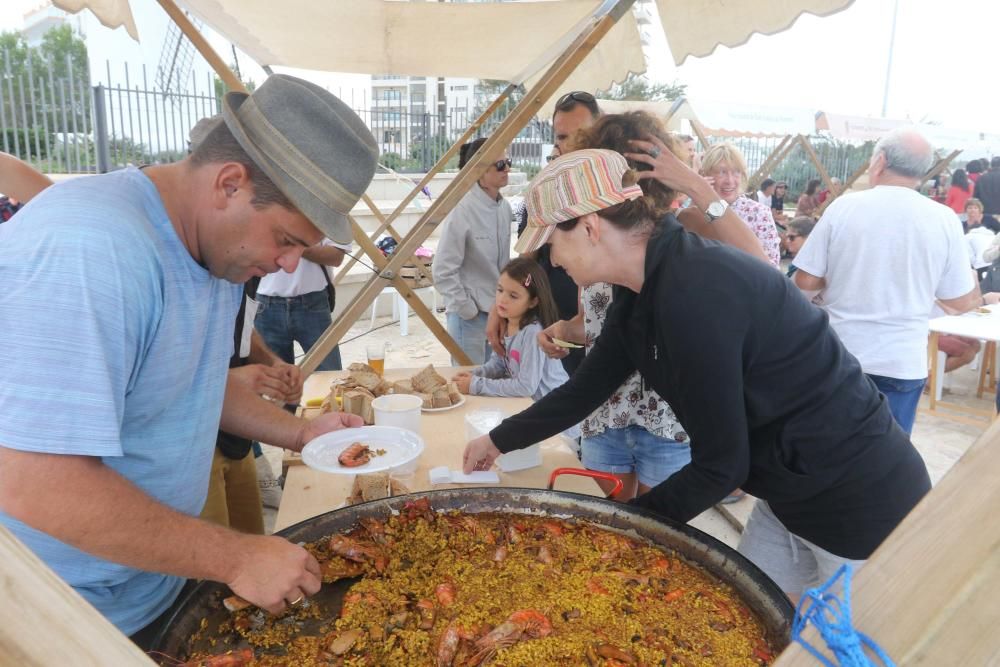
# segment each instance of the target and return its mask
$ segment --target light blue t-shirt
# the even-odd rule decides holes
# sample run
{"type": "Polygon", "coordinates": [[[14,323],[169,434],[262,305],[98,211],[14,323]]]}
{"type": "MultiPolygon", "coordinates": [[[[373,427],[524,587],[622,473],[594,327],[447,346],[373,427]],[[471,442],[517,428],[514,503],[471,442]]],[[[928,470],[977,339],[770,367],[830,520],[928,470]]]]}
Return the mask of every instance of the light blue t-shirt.
{"type": "MultiPolygon", "coordinates": [[[[196,263],[175,232],[154,184],[141,172],[132,168],[108,174],[77,179],[48,188],[0,229],[0,445],[23,451],[94,456],[157,500],[188,515],[198,515],[204,506],[242,287],[212,277],[206,269],[196,263]]],[[[0,512],[0,521],[123,632],[129,635],[147,625],[172,602],[183,582],[180,578],[140,571],[83,553],[0,512]]],[[[58,487],[43,491],[58,495],[58,487]]]]}

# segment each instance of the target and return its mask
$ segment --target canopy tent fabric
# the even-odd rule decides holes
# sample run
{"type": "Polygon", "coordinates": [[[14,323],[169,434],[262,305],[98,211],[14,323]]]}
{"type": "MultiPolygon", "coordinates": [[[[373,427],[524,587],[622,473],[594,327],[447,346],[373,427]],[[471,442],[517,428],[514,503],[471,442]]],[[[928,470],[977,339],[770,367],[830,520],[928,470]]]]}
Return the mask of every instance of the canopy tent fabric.
{"type": "Polygon", "coordinates": [[[779,137],[789,135],[800,135],[809,136],[815,132],[815,111],[791,107],[773,107],[745,104],[715,102],[700,100],[692,106],[695,117],[703,127],[706,135],[721,136],[779,137]]]}
{"type": "MultiPolygon", "coordinates": [[[[405,2],[382,0],[339,0],[330,3],[311,0],[181,0],[180,4],[239,47],[261,65],[294,67],[324,71],[417,76],[446,76],[497,79],[520,84],[540,71],[526,71],[529,65],[548,52],[554,60],[553,43],[608,3],[597,0],[569,0],[495,3],[405,2]]],[[[738,46],[756,32],[771,34],[787,28],[803,13],[826,15],[849,7],[851,0],[656,0],[660,16],[674,60],[679,63],[690,55],[701,56],[711,53],[717,45],[738,46]]],[[[581,64],[563,88],[596,91],[623,80],[628,73],[645,71],[638,30],[630,12],[581,64]]],[[[137,38],[127,0],[52,0],[56,6],[73,12],[87,7],[108,27],[123,25],[137,38]]]]}

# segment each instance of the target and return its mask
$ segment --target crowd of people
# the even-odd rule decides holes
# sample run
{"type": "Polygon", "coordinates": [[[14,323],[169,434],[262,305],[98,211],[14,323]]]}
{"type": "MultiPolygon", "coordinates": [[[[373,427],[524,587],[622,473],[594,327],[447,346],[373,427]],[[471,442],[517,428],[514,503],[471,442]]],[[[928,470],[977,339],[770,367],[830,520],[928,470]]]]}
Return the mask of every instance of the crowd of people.
{"type": "MultiPolygon", "coordinates": [[[[916,191],[933,157],[930,144],[911,128],[891,132],[875,145],[866,191],[846,193],[811,180],[791,216],[785,214],[786,183],[767,178],[749,194],[747,161],[734,145],[719,142],[696,154],[693,138],[672,134],[650,113],[603,114],[594,96],[578,90],[559,97],[553,112],[555,155],[530,186],[517,214],[502,193],[512,165],[506,149],[484,157],[475,183],[444,221],[432,273],[446,306],[447,329],[475,366],[453,377],[460,391],[478,395],[531,397],[534,405],[465,446],[464,471],[489,469],[497,456],[561,433],[574,442],[584,468],[616,474],[625,486],[620,499],[682,522],[748,492],[757,498],[738,548],[794,598],[847,563],[862,563],[931,487],[927,470],[908,437],[927,374],[927,324],[934,305],[954,314],[1000,298],[979,288],[1000,250],[991,208],[1000,205],[1000,159],[987,171],[954,172],[950,209],[916,191]],[[955,208],[960,203],[969,232],[964,239],[955,208]]],[[[323,432],[362,425],[359,416],[332,413],[307,422],[281,408],[299,403],[303,379],[290,350],[295,341],[308,348],[329,324],[336,296],[328,273],[352,248],[348,214],[372,180],[379,151],[361,120],[332,94],[292,76],[272,75],[253,94],[227,93],[221,116],[199,126],[188,157],[179,162],[73,180],[59,185],[8,156],[0,156],[0,190],[29,204],[0,226],[0,277],[9,288],[0,297],[7,344],[1,348],[0,423],[0,521],[121,630],[145,646],[189,579],[214,579],[267,611],[278,612],[320,589],[319,565],[302,547],[263,533],[254,462],[256,440],[295,450],[323,432]]],[[[460,166],[467,166],[487,142],[483,137],[461,147],[460,166]]],[[[340,368],[336,349],[320,368],[340,368]]]]}

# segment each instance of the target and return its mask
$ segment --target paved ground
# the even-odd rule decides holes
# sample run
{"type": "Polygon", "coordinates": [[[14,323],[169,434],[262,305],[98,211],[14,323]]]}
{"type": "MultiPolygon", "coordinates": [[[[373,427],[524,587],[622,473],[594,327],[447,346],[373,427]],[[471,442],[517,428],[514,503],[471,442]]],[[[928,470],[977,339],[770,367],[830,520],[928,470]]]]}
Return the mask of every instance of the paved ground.
{"type": "MultiPolygon", "coordinates": [[[[354,361],[365,361],[365,346],[385,344],[386,350],[386,368],[405,368],[433,364],[437,366],[450,366],[450,356],[419,319],[411,313],[408,337],[400,336],[399,326],[388,317],[377,318],[371,331],[367,317],[361,320],[345,335],[341,350],[345,367],[354,361]]],[[[937,482],[965,452],[972,443],[987,427],[986,421],[967,420],[961,421],[925,413],[927,400],[925,395],[913,434],[913,440],[928,466],[933,482],[937,482]]],[[[753,505],[753,500],[748,498],[718,509],[710,510],[690,523],[728,544],[735,545],[738,540],[740,531],[753,505]]],[[[945,389],[944,400],[981,409],[991,409],[993,404],[992,396],[980,399],[975,396],[979,373],[966,367],[950,374],[950,389],[945,389]]],[[[276,472],[280,466],[280,450],[268,447],[267,459],[276,472]]],[[[268,526],[273,524],[273,512],[268,512],[268,526]]],[[[443,313],[437,316],[443,322],[443,313]]]]}

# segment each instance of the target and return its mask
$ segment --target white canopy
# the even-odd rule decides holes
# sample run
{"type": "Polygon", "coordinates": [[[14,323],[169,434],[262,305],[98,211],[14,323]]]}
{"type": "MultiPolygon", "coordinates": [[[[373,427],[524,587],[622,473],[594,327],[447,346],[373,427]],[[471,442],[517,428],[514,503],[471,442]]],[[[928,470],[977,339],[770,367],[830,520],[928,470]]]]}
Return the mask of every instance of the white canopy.
{"type": "MultiPolygon", "coordinates": [[[[568,0],[500,3],[408,2],[385,0],[179,0],[181,4],[261,64],[339,72],[484,78],[522,83],[560,53],[551,48],[563,35],[575,34],[575,26],[615,0],[568,0]]],[[[755,32],[771,34],[788,28],[803,12],[826,15],[845,8],[854,0],[657,0],[658,10],[676,63],[691,55],[702,56],[711,53],[717,45],[735,46],[744,43],[755,32]]],[[[630,11],[584,60],[563,88],[595,91],[624,80],[628,73],[645,71],[637,25],[630,11]]],[[[72,12],[88,7],[108,27],[124,26],[134,38],[138,38],[127,0],[53,0],[55,5],[72,12]]]]}

